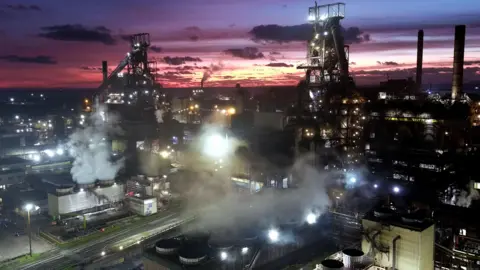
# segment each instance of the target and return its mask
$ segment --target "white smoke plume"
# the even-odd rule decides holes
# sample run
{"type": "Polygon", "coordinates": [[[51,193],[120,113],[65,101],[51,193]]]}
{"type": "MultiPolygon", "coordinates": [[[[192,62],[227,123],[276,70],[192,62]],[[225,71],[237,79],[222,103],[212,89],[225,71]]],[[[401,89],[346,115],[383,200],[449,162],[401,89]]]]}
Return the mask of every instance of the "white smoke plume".
{"type": "Polygon", "coordinates": [[[155,116],[156,116],[157,123],[163,123],[163,114],[164,114],[163,110],[159,109],[158,108],[155,112],[155,116]]]}
{"type": "Polygon", "coordinates": [[[469,185],[469,190],[455,190],[454,189],[453,194],[450,198],[448,197],[445,198],[444,201],[447,204],[453,205],[461,207],[466,207],[466,208],[470,207],[473,201],[476,200],[480,199],[480,195],[478,191],[474,188],[474,184],[472,181],[469,185]]]}
{"type": "Polygon", "coordinates": [[[99,180],[111,180],[115,178],[119,170],[123,167],[124,163],[123,159],[114,162],[111,159],[111,149],[107,140],[109,134],[119,134],[121,130],[118,124],[118,119],[115,115],[107,113],[106,107],[96,104],[95,111],[85,122],[86,126],[77,130],[70,136],[68,144],[70,153],[74,159],[73,166],[71,170],[71,174],[74,181],[80,184],[89,184],[99,180]]]}
{"type": "Polygon", "coordinates": [[[202,86],[213,74],[223,69],[224,68],[224,64],[221,62],[220,62],[216,64],[211,64],[209,68],[208,66],[208,69],[204,71],[201,81],[202,86]]]}
{"type": "Polygon", "coordinates": [[[208,175],[196,172],[195,176],[198,181],[204,179],[203,184],[198,183],[192,190],[198,198],[189,202],[193,205],[200,205],[208,197],[211,203],[206,212],[199,218],[198,223],[200,227],[213,230],[227,228],[243,229],[258,225],[264,227],[292,222],[302,224],[307,214],[313,211],[319,215],[326,211],[331,202],[327,193],[328,177],[327,173],[321,173],[309,164],[310,157],[305,157],[298,160],[290,170],[295,177],[295,181],[301,182],[298,188],[278,189],[266,189],[260,194],[247,197],[229,189],[232,184],[227,174],[208,175]],[[208,186],[204,181],[209,181],[208,186]]]}

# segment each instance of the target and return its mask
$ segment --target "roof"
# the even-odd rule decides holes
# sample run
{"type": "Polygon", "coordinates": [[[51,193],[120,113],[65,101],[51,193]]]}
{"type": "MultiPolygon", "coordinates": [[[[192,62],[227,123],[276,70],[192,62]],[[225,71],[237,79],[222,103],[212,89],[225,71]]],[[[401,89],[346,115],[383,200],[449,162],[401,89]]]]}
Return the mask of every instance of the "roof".
{"type": "Polygon", "coordinates": [[[388,217],[378,217],[373,213],[376,211],[382,211],[381,209],[376,208],[366,213],[363,219],[383,224],[386,224],[410,230],[419,231],[419,232],[423,231],[428,228],[434,224],[430,219],[420,219],[420,217],[416,217],[411,214],[404,215],[391,211],[392,216],[388,217]],[[423,220],[420,222],[407,222],[403,221],[402,217],[410,219],[414,219],[423,220]]]}

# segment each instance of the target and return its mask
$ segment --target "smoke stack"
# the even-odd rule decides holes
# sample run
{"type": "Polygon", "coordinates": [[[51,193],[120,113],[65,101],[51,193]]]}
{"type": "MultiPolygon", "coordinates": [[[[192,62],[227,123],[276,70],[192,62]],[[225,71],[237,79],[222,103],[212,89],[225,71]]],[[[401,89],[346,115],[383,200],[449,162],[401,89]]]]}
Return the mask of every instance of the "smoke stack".
{"type": "Polygon", "coordinates": [[[423,57],[424,37],[424,31],[419,29],[418,33],[417,50],[417,60],[416,75],[416,79],[417,89],[420,90],[422,89],[422,76],[423,70],[422,72],[423,61],[423,57]]]}
{"type": "Polygon", "coordinates": [[[104,84],[107,80],[108,76],[108,68],[107,61],[102,61],[102,70],[103,78],[103,82],[104,84]]]}
{"type": "Polygon", "coordinates": [[[455,28],[454,52],[453,68],[452,95],[452,100],[456,100],[461,93],[463,88],[463,79],[464,57],[465,42],[466,26],[464,25],[456,25],[455,28]]]}

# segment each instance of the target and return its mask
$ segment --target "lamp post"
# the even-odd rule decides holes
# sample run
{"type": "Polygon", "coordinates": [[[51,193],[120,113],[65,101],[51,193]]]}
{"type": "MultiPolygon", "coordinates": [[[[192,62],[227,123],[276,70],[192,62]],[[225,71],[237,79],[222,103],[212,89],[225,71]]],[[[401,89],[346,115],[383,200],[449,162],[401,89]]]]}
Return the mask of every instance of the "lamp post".
{"type": "Polygon", "coordinates": [[[28,228],[29,244],[29,253],[31,257],[32,255],[32,247],[31,230],[30,215],[30,211],[34,208],[33,204],[29,203],[25,205],[25,209],[27,212],[27,224],[28,228]]]}

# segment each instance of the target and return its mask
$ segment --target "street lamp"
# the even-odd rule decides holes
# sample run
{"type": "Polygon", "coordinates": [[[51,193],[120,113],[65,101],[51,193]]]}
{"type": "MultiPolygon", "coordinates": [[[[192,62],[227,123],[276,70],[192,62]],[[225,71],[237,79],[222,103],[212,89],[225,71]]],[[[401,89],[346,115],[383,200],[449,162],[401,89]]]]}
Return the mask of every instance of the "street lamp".
{"type": "Polygon", "coordinates": [[[27,212],[27,224],[28,228],[29,242],[29,253],[31,257],[32,255],[32,245],[31,230],[30,213],[31,210],[33,209],[38,210],[39,207],[34,205],[30,203],[29,203],[24,206],[26,207],[24,207],[27,212]]]}
{"type": "Polygon", "coordinates": [[[400,192],[400,188],[398,186],[394,186],[393,188],[393,192],[397,194],[400,192]]]}

